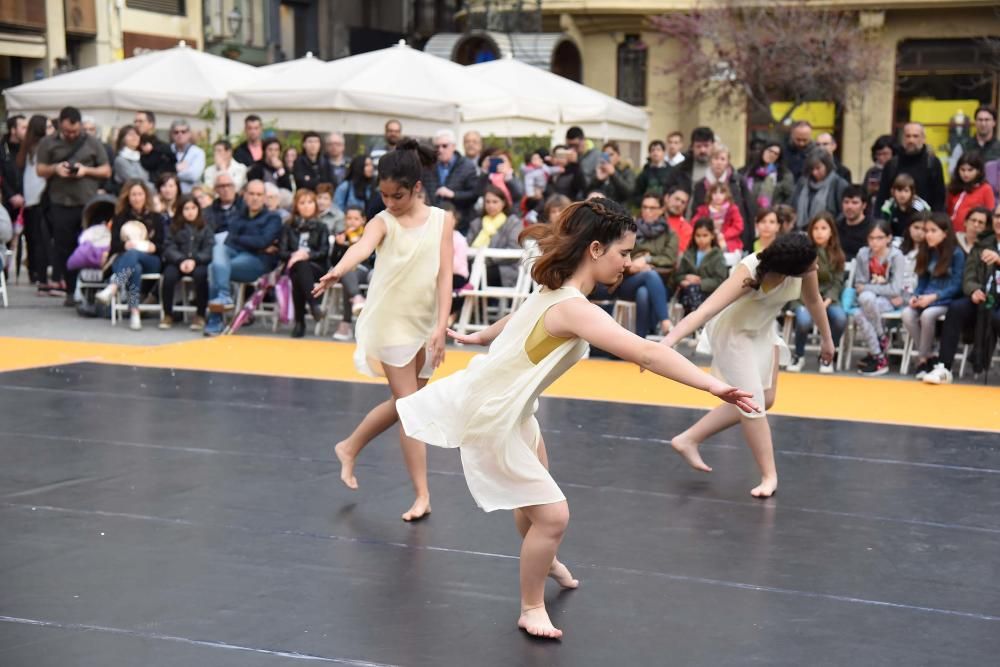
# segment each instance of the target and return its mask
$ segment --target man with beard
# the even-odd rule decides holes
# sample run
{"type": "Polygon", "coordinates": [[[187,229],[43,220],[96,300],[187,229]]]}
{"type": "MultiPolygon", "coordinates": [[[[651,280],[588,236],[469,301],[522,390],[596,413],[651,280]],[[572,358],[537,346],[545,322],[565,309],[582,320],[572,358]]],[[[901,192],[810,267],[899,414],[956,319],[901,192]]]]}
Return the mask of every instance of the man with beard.
{"type": "Polygon", "coordinates": [[[883,170],[876,206],[878,210],[891,195],[892,185],[898,174],[905,173],[910,175],[915,183],[916,195],[926,201],[934,211],[944,211],[946,194],[941,161],[927,148],[924,127],[919,123],[911,122],[903,126],[903,144],[901,153],[887,162],[883,170]]]}

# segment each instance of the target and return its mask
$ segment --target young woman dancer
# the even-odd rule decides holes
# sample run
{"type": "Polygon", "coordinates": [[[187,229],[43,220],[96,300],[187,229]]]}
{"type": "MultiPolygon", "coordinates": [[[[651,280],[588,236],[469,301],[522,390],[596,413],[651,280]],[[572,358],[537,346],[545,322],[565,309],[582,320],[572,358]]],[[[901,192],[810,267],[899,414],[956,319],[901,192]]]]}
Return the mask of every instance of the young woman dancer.
{"type": "MultiPolygon", "coordinates": [[[[775,321],[787,302],[801,298],[821,333],[821,360],[830,364],[835,353],[830,328],[819,289],[816,269],[817,253],[812,241],[802,233],[778,236],[763,252],[746,256],[734,269],[729,278],[695,311],[683,319],[661,343],[671,347],[707,324],[699,342],[698,351],[713,353],[712,374],[728,382],[753,391],[754,401],[769,410],[775,399],[779,359],[788,362],[789,350],[777,331],[775,321]]],[[[761,483],[750,491],[754,497],[765,498],[774,494],[778,485],[771,434],[765,412],[757,413],[724,405],[716,407],[691,427],[673,439],[672,446],[694,469],[711,472],[698,452],[699,444],[716,433],[740,423],[749,446],[761,471],[761,483]]]]}
{"type": "Polygon", "coordinates": [[[470,335],[448,334],[465,344],[490,345],[488,354],[475,357],[466,368],[396,403],[405,433],[440,447],[460,447],[467,485],[482,510],[513,509],[516,525],[523,538],[520,566],[521,608],[518,626],[534,636],[558,639],[563,633],[553,626],[544,606],[545,576],[552,576],[562,587],[575,588],[579,583],[555,556],[569,520],[567,500],[548,472],[546,451],[534,413],[540,393],[585,355],[588,342],[672,380],[709,392],[752,413],[756,408],[748,394],[702,372],[675,351],[648,341],[620,327],[606,312],[585,298],[597,285],[619,282],[629,266],[637,227],[623,207],[602,197],[570,205],[555,223],[530,227],[521,236],[537,239],[542,255],[535,262],[531,274],[545,289],[529,297],[519,309],[481,332],[470,335]]]}
{"type": "MultiPolygon", "coordinates": [[[[362,374],[387,377],[393,397],[373,408],[348,439],[334,447],[342,466],[342,479],[350,488],[358,488],[352,471],[357,455],[369,441],[396,422],[396,401],[419,390],[444,359],[445,333],[451,306],[452,282],[452,230],[441,209],[426,206],[422,195],[421,172],[434,161],[430,151],[413,140],[404,140],[396,150],[384,155],[379,164],[379,187],[386,209],[366,224],[362,238],[348,249],[340,261],[317,282],[312,295],[318,296],[378,250],[366,304],[356,324],[355,366],[362,374]]],[[[401,515],[404,521],[418,520],[431,512],[427,478],[425,445],[399,431],[404,458],[417,497],[412,506],[401,515]]]]}

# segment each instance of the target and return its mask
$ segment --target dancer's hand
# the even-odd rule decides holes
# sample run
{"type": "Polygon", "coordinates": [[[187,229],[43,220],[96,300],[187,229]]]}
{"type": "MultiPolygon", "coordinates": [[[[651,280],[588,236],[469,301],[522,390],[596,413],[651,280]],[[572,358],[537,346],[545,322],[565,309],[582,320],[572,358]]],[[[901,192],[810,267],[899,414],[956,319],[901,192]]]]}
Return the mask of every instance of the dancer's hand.
{"type": "Polygon", "coordinates": [[[480,336],[480,332],[476,332],[471,334],[462,334],[449,328],[447,331],[447,336],[459,343],[469,345],[484,345],[485,343],[480,336]]]}
{"type": "Polygon", "coordinates": [[[328,287],[336,284],[341,277],[335,273],[335,269],[331,269],[326,273],[314,285],[312,292],[312,297],[321,297],[328,287]]]}
{"type": "Polygon", "coordinates": [[[832,363],[835,352],[835,348],[831,339],[826,339],[821,341],[820,354],[820,358],[824,363],[828,364],[832,363]]]}
{"type": "Polygon", "coordinates": [[[761,409],[752,400],[753,394],[728,385],[720,382],[709,389],[712,394],[726,402],[734,405],[744,412],[760,413],[761,409]]]}
{"type": "Polygon", "coordinates": [[[431,356],[432,364],[432,368],[438,368],[443,361],[445,356],[445,340],[446,338],[444,329],[435,329],[429,340],[428,346],[428,350],[431,356]]]}

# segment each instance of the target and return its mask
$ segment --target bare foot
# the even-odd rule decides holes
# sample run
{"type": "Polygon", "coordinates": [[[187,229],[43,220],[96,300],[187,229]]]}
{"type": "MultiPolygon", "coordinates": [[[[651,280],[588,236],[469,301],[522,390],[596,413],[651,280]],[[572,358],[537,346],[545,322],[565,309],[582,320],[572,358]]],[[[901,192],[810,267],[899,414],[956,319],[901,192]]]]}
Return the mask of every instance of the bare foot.
{"type": "Polygon", "coordinates": [[[347,441],[341,441],[336,444],[334,448],[337,457],[341,464],[342,468],[340,477],[345,485],[352,490],[358,490],[358,484],[353,472],[356,459],[356,456],[347,452],[346,449],[347,441]]]}
{"type": "Polygon", "coordinates": [[[758,498],[766,498],[770,497],[776,493],[777,485],[777,478],[763,478],[761,484],[751,490],[751,496],[758,498]]]}
{"type": "Polygon", "coordinates": [[[566,565],[557,560],[554,560],[549,572],[548,576],[552,578],[563,588],[570,589],[576,589],[579,585],[579,581],[572,576],[566,565]]]}
{"type": "Polygon", "coordinates": [[[524,630],[530,635],[542,638],[561,639],[563,633],[560,629],[554,627],[543,604],[536,607],[523,609],[517,623],[518,627],[524,630]]]}
{"type": "Polygon", "coordinates": [[[674,437],[671,442],[672,446],[684,459],[692,468],[705,472],[712,472],[712,468],[705,463],[700,455],[698,448],[699,443],[680,435],[674,437]]]}
{"type": "Polygon", "coordinates": [[[409,510],[402,515],[402,519],[405,521],[416,521],[424,518],[431,513],[431,509],[429,497],[417,497],[409,510]]]}

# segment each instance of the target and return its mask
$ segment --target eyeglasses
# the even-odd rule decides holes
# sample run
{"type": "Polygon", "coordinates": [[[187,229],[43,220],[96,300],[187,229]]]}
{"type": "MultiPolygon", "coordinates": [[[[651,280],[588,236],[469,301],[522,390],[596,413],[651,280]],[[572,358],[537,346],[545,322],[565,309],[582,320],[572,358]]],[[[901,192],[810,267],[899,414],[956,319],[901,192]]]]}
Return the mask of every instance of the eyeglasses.
{"type": "Polygon", "coordinates": [[[172,131],[172,134],[185,134],[189,132],[189,129],[185,128],[180,128],[172,131]]]}
{"type": "Polygon", "coordinates": [[[440,150],[441,149],[449,148],[452,144],[443,143],[445,144],[435,144],[434,146],[435,148],[440,150]]]}
{"type": "Polygon", "coordinates": [[[214,187],[218,190],[218,189],[227,188],[233,188],[235,184],[229,183],[220,183],[216,182],[214,187]]]}

